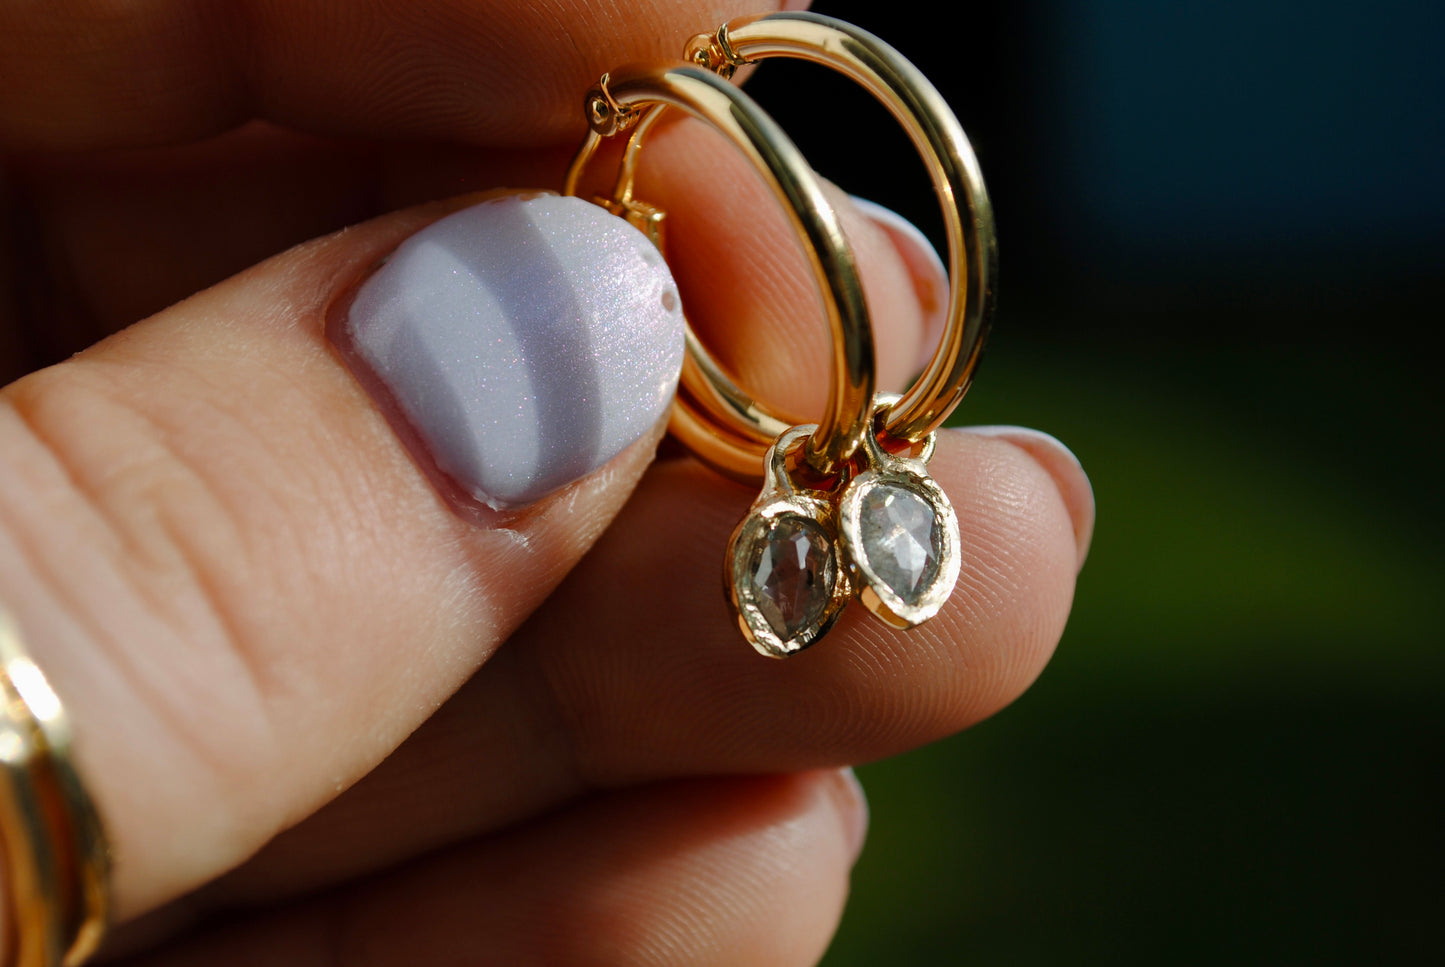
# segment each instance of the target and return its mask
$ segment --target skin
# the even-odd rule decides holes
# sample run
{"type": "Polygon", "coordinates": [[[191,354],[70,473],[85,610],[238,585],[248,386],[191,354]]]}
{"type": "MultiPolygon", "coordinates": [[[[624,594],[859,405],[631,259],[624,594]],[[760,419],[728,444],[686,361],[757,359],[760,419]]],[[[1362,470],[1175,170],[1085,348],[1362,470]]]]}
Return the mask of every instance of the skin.
{"type": "MultiPolygon", "coordinates": [[[[0,260],[0,593],[75,721],[78,762],[113,839],[118,920],[108,954],[144,963],[438,963],[808,964],[820,957],[838,921],[867,812],[843,766],[898,753],[965,728],[1009,703],[1037,676],[1060,636],[1094,517],[1087,481],[1065,450],[1029,434],[944,432],[931,469],[958,509],[964,544],[963,576],[942,615],[909,635],[890,632],[854,607],[820,646],[786,663],[762,660],[740,638],[717,588],[721,549],[754,495],[668,449],[654,461],[661,428],[593,475],[519,513],[461,517],[441,496],[324,338],[327,310],[398,242],[484,188],[555,187],[580,132],[580,92],[612,65],[673,56],[682,38],[767,4],[692,0],[616,6],[583,0],[370,0],[337,9],[318,0],[214,4],[66,2],[0,5],[0,135],[8,225],[0,260]]],[[[671,211],[674,267],[690,316],[708,344],[764,398],[803,414],[822,404],[827,345],[816,296],[785,221],[745,163],[699,124],[670,124],[649,147],[643,196],[671,211]]],[[[885,385],[902,385],[918,356],[938,281],[911,276],[909,254],[837,196],[868,289],[885,385]]]]}

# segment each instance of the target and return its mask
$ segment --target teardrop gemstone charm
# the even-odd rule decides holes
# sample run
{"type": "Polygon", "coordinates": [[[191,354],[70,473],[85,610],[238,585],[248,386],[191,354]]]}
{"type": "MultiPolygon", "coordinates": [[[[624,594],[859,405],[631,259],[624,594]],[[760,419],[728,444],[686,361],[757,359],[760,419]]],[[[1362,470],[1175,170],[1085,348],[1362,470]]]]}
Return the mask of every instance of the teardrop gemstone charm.
{"type": "Polygon", "coordinates": [[[797,489],[788,475],[785,461],[787,448],[813,431],[812,424],[791,428],[779,436],[765,458],[765,482],[759,497],[733,534],[728,549],[725,582],[743,634],[760,654],[779,658],[799,652],[827,633],[852,593],[838,546],[836,513],[833,503],[821,496],[797,489]]]}
{"type": "Polygon", "coordinates": [[[860,516],[861,539],[859,545],[879,579],[905,600],[912,599],[936,582],[940,561],[940,527],[937,513],[923,496],[911,489],[893,483],[881,483],[868,489],[861,499],[860,516]]]}
{"type": "Polygon", "coordinates": [[[936,615],[951,594],[959,573],[959,534],[956,516],[946,495],[925,470],[935,442],[931,436],[924,444],[922,458],[898,457],[885,452],[872,434],[866,434],[860,455],[868,467],[848,484],[839,503],[840,541],[861,601],[876,616],[894,628],[910,628],[936,615]]]}
{"type": "Polygon", "coordinates": [[[814,519],[785,514],[771,519],[764,518],[765,529],[750,543],[751,551],[749,559],[750,588],[754,601],[774,633],[784,640],[792,639],[822,617],[831,597],[830,589],[836,579],[831,540],[814,519]]]}

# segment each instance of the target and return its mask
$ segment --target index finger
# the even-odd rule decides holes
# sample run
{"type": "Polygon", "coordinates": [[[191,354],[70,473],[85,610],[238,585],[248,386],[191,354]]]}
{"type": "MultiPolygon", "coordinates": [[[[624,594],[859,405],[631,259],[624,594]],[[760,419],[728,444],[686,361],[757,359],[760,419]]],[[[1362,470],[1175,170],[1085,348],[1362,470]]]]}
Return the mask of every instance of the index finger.
{"type": "Polygon", "coordinates": [[[336,4],[320,0],[238,0],[224,4],[166,0],[119,4],[97,0],[64,0],[48,3],[0,4],[0,150],[52,150],[143,146],[196,140],[256,118],[318,133],[447,140],[501,146],[545,145],[581,134],[581,95],[603,72],[626,62],[678,58],[688,37],[740,16],[806,6],[806,0],[649,0],[625,4],[592,0],[352,0],[338,17],[336,4]]]}

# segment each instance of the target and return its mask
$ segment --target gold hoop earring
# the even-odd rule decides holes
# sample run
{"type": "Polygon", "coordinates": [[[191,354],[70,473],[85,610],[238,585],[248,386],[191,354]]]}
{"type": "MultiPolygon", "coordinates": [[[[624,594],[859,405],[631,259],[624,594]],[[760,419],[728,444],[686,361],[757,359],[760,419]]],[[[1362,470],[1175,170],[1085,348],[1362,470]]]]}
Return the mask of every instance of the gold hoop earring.
{"type": "MultiPolygon", "coordinates": [[[[886,433],[895,440],[918,443],[943,422],[967,392],[981,355],[994,312],[997,251],[992,209],[975,154],[962,128],[943,97],[919,70],[878,37],[844,22],[810,13],[781,13],[729,22],[712,34],[697,35],[687,44],[686,58],[730,78],[737,68],[774,57],[796,58],[826,66],[848,76],[880,101],[902,126],[923,159],[941,206],[948,246],[950,296],[945,336],[916,384],[886,413],[886,433]]],[[[697,368],[684,371],[683,384],[707,405],[711,415],[754,441],[770,442],[786,426],[760,405],[738,405],[744,394],[710,360],[702,360],[697,368]],[[708,387],[696,385],[697,373],[708,379],[708,387]]]]}
{"type": "Polygon", "coordinates": [[[790,426],[737,386],[689,330],[685,366],[669,429],[706,463],[738,479],[762,481],[762,491],[729,542],[724,581],[743,634],[764,656],[783,657],[805,649],[828,631],[854,593],[874,615],[894,627],[909,628],[937,614],[957,581],[960,551],[957,521],[947,497],[926,473],[936,431],[968,389],[991,318],[996,257],[991,210],[971,147],[944,100],[911,64],[872,35],[839,21],[810,14],[778,14],[729,24],[689,42],[686,54],[693,67],[655,68],[605,76],[586,101],[590,131],[568,174],[565,191],[573,194],[602,140],[628,133],[612,196],[594,200],[634,223],[662,247],[662,213],[634,196],[637,162],[647,133],[667,106],[680,107],[726,133],[762,173],[799,231],[823,296],[835,350],[828,406],[818,424],[790,426]],[[786,135],[745,95],[724,81],[740,66],[771,56],[801,57],[841,70],[883,101],[922,153],[943,204],[949,242],[950,306],[944,338],[922,377],[905,397],[876,396],[872,336],[852,255],[813,173],[786,135]],[[894,455],[880,437],[913,452],[894,455]]]}

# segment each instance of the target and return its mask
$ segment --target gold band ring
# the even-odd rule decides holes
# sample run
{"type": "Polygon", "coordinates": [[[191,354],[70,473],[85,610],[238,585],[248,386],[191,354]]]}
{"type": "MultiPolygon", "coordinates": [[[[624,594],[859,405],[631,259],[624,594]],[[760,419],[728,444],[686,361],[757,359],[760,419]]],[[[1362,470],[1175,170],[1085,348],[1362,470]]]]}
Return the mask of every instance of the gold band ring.
{"type": "MultiPolygon", "coordinates": [[[[875,369],[872,336],[853,253],[815,173],[785,134],[748,96],[714,73],[691,65],[632,69],[605,75],[588,98],[589,133],[569,170],[563,193],[576,195],[583,172],[605,137],[630,132],[612,197],[598,201],[661,241],[661,213],[632,195],[636,165],[645,137],[665,106],[677,107],[713,126],[730,139],[761,172],[801,238],[813,274],[822,293],[835,349],[835,363],[828,407],[804,449],[812,465],[821,472],[830,472],[854,454],[869,428],[875,369]]],[[[717,426],[712,408],[700,410],[681,396],[675,405],[670,429],[691,449],[717,469],[744,480],[760,480],[763,451],[748,439],[717,426]]],[[[716,380],[730,386],[689,328],[688,339],[691,378],[706,388],[716,380]]],[[[728,423],[744,429],[767,418],[760,406],[736,392],[746,410],[728,423]]]]}
{"type": "Polygon", "coordinates": [[[97,948],[108,922],[110,857],[101,821],[71,762],[69,721],[59,699],[26,651],[14,622],[0,609],[0,836],[3,840],[5,888],[13,921],[11,949],[0,952],[0,959],[17,967],[75,967],[97,948]]]}

